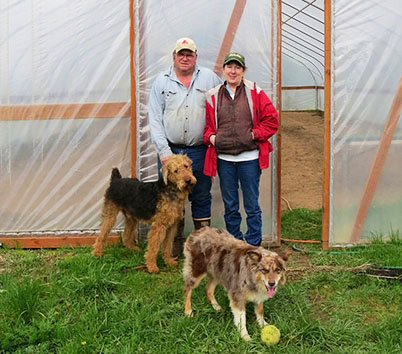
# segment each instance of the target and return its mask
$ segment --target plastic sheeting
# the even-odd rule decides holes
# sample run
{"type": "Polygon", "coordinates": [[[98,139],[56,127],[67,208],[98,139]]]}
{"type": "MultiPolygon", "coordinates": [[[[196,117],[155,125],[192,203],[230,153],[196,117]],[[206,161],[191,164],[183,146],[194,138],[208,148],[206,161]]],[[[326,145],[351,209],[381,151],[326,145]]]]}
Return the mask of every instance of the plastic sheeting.
{"type": "MultiPolygon", "coordinates": [[[[2,200],[0,207],[0,233],[45,232],[98,230],[99,225],[102,197],[109,180],[112,165],[117,165],[125,176],[130,175],[131,159],[130,153],[131,137],[130,118],[123,113],[130,104],[130,83],[129,2],[44,0],[39,2],[9,1],[0,3],[0,106],[16,105],[31,108],[38,105],[78,104],[76,109],[85,104],[98,104],[92,113],[84,117],[74,111],[62,119],[55,117],[13,117],[9,120],[0,119],[0,193],[2,200]],[[120,102],[126,105],[111,117],[96,117],[96,110],[120,102]]],[[[149,138],[147,115],[147,103],[150,87],[157,74],[171,64],[174,43],[179,37],[190,36],[196,41],[199,51],[198,64],[213,69],[233,8],[238,1],[230,0],[215,2],[177,0],[173,2],[134,1],[136,89],[137,135],[137,176],[146,182],[157,178],[156,155],[149,138]]],[[[273,40],[276,36],[276,19],[271,1],[248,1],[242,13],[231,49],[245,54],[248,68],[246,78],[257,81],[275,104],[277,84],[275,80],[277,47],[273,40]]],[[[263,172],[260,199],[263,211],[263,233],[269,235],[276,234],[275,205],[275,154],[270,169],[263,172]]],[[[223,209],[217,179],[213,191],[213,221],[215,226],[223,226],[223,209]]]]}
{"type": "MultiPolygon", "coordinates": [[[[282,0],[282,87],[319,86],[324,86],[324,0],[306,1],[308,0],[282,0]]],[[[301,91],[285,90],[282,91],[282,110],[286,111],[299,110],[323,110],[323,90],[311,89],[306,89],[301,91]]]]}
{"type": "Polygon", "coordinates": [[[319,110],[324,111],[324,89],[316,88],[317,89],[312,89],[282,90],[282,111],[296,111],[315,110],[319,110]]]}
{"type": "Polygon", "coordinates": [[[98,228],[103,193],[108,183],[112,165],[118,165],[124,175],[130,174],[130,118],[123,117],[124,105],[121,112],[116,112],[113,117],[91,118],[91,114],[78,120],[78,109],[87,103],[100,103],[96,110],[115,102],[126,102],[126,109],[130,104],[129,1],[115,2],[90,0],[83,2],[57,0],[39,1],[1,1],[0,6],[0,102],[2,106],[17,105],[28,110],[42,105],[57,104],[76,104],[77,114],[70,112],[67,119],[41,119],[41,109],[38,117],[14,116],[9,120],[0,119],[0,193],[2,201],[0,205],[0,232],[77,231],[98,228]]]}
{"type": "MultiPolygon", "coordinates": [[[[361,202],[364,198],[363,192],[371,171],[379,166],[374,164],[376,153],[380,145],[387,118],[402,74],[402,4],[400,0],[368,0],[362,1],[332,0],[332,50],[333,56],[332,97],[331,186],[330,245],[343,244],[353,241],[351,235],[358,208],[362,206],[361,202]]],[[[364,242],[374,235],[389,235],[391,231],[402,230],[402,179],[401,175],[402,137],[402,121],[398,121],[378,182],[371,205],[366,218],[361,220],[364,225],[359,240],[364,242]]]]}
{"type": "MultiPolygon", "coordinates": [[[[137,110],[139,115],[138,126],[138,138],[140,155],[138,164],[140,177],[144,180],[153,180],[157,178],[156,155],[152,147],[149,136],[146,106],[150,89],[157,74],[172,65],[172,52],[177,39],[186,36],[192,38],[196,43],[198,50],[197,64],[213,69],[233,11],[242,1],[227,0],[210,3],[201,0],[188,2],[184,0],[178,0],[173,3],[165,2],[136,1],[137,37],[136,49],[140,54],[137,61],[137,89],[139,93],[137,97],[137,110]]],[[[247,68],[246,78],[257,82],[264,90],[275,104],[276,100],[276,57],[277,53],[276,44],[273,40],[276,36],[276,18],[272,15],[278,10],[271,8],[271,1],[247,1],[243,11],[236,13],[241,16],[237,29],[230,29],[236,33],[230,50],[240,52],[245,56],[247,68]]],[[[276,236],[276,224],[274,199],[276,192],[271,187],[277,184],[272,179],[275,174],[275,155],[271,154],[272,161],[270,169],[264,171],[261,180],[260,202],[263,214],[263,234],[272,236],[276,236]]],[[[212,224],[219,227],[224,227],[223,213],[223,205],[219,188],[219,178],[216,178],[213,185],[212,224]]],[[[186,212],[186,225],[187,231],[192,230],[191,213],[187,205],[186,212]]]]}

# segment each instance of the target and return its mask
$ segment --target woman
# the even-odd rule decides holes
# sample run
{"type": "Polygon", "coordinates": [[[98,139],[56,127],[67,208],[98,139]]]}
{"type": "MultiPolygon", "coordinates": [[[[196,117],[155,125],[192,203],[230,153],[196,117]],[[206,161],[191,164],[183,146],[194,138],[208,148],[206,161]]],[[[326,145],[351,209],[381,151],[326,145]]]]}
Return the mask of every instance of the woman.
{"type": "Polygon", "coordinates": [[[276,110],[268,97],[255,83],[244,79],[246,68],[244,56],[238,53],[228,53],[225,58],[223,68],[225,79],[224,83],[208,91],[206,107],[206,125],[204,133],[204,143],[208,145],[204,169],[204,174],[215,177],[217,170],[220,178],[220,186],[225,208],[225,222],[227,230],[238,239],[242,239],[253,245],[260,245],[262,238],[262,229],[261,210],[259,204],[259,186],[261,171],[269,166],[269,154],[273,149],[268,139],[276,133],[278,126],[278,118],[276,110]],[[240,229],[242,218],[239,212],[239,182],[242,191],[244,206],[247,216],[247,231],[244,236],[240,229]]]}

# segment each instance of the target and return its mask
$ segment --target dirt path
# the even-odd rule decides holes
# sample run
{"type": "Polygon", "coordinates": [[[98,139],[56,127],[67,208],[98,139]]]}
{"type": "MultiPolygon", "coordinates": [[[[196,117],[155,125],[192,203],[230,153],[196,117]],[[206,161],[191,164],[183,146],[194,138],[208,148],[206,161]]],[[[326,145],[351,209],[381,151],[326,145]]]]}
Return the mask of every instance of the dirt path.
{"type": "MultiPolygon", "coordinates": [[[[324,118],[319,115],[315,115],[305,112],[282,112],[282,140],[281,171],[282,181],[281,194],[288,202],[291,208],[304,208],[317,209],[321,208],[322,194],[323,149],[324,118]]],[[[282,199],[282,210],[287,210],[289,205],[282,199]]]]}

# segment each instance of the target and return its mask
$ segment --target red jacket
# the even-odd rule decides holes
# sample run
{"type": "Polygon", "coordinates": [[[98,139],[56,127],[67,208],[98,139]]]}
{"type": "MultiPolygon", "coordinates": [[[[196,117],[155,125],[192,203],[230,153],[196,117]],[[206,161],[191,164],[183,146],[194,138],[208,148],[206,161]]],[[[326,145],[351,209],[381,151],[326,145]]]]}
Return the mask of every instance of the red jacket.
{"type": "MultiPolygon", "coordinates": [[[[272,103],[262,89],[257,86],[255,82],[243,80],[245,85],[246,93],[253,116],[253,130],[254,139],[257,143],[259,150],[259,165],[261,169],[269,168],[269,153],[274,149],[268,139],[276,133],[278,128],[278,115],[276,110],[272,103]]],[[[204,132],[204,142],[208,147],[205,160],[204,169],[204,174],[210,176],[216,176],[217,166],[217,154],[215,148],[210,142],[210,136],[216,134],[217,119],[216,114],[217,100],[219,88],[223,85],[220,85],[207,92],[206,113],[206,124],[204,132]]]]}

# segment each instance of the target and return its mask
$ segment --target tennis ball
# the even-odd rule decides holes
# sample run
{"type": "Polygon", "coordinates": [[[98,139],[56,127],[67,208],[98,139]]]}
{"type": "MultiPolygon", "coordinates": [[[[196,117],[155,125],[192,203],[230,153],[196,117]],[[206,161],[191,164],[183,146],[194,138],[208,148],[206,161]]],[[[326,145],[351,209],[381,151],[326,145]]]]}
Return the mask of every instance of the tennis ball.
{"type": "Polygon", "coordinates": [[[280,332],[278,328],[273,325],[267,325],[262,328],[261,333],[261,340],[265,343],[269,345],[274,345],[278,343],[280,339],[280,332]]]}

